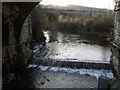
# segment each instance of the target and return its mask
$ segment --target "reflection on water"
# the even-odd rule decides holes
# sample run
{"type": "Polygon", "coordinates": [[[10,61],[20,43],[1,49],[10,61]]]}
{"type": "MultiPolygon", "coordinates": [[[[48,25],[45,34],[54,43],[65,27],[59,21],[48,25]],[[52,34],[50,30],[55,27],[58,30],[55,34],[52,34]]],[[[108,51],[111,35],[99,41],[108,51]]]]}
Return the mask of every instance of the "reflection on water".
{"type": "MultiPolygon", "coordinates": [[[[100,62],[101,61],[105,62],[109,62],[111,53],[110,50],[109,46],[103,46],[93,43],[94,39],[92,42],[92,40],[90,41],[89,39],[87,40],[84,35],[80,35],[66,34],[61,33],[59,32],[45,31],[43,32],[45,37],[46,37],[46,43],[47,41],[46,47],[46,51],[43,51],[47,53],[44,53],[44,58],[50,59],[48,58],[55,59],[63,60],[80,61],[94,61],[92,62],[96,61],[100,62]]],[[[99,38],[98,41],[99,43],[99,38]]],[[[90,38],[89,36],[88,38],[90,38]]]]}
{"type": "Polygon", "coordinates": [[[49,31],[43,31],[44,35],[46,38],[46,42],[49,42],[50,40],[49,31]]]}

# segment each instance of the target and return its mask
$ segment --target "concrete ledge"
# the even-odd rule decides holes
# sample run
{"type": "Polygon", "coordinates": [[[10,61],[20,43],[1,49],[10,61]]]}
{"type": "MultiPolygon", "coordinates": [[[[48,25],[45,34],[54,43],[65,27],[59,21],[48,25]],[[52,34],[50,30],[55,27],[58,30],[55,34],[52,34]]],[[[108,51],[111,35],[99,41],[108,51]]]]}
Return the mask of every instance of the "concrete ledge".
{"type": "Polygon", "coordinates": [[[33,64],[47,66],[52,66],[57,67],[55,66],[62,67],[76,68],[78,69],[82,68],[91,69],[101,69],[112,70],[112,65],[109,63],[101,63],[87,62],[77,62],[73,61],[75,62],[69,61],[59,61],[61,60],[57,61],[59,60],[49,59],[43,59],[45,60],[41,59],[35,59],[30,63],[33,64]]]}

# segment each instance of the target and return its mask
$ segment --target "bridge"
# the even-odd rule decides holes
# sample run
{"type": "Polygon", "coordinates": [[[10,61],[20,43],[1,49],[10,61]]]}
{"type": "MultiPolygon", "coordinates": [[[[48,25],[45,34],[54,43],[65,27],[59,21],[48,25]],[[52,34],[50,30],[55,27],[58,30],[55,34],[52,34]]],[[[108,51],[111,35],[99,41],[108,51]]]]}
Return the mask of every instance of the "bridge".
{"type": "MultiPolygon", "coordinates": [[[[10,45],[8,46],[14,45],[14,47],[10,47],[10,49],[5,51],[6,55],[9,51],[10,55],[10,56],[5,59],[3,56],[2,62],[3,61],[2,65],[3,64],[4,71],[8,73],[9,72],[16,69],[17,71],[21,69],[22,67],[26,65],[28,61],[27,62],[23,56],[23,53],[21,49],[22,48],[20,44],[20,36],[21,30],[23,23],[27,16],[38,3],[32,3],[34,2],[29,3],[25,3],[21,2],[23,3],[3,3],[3,8],[2,12],[3,16],[2,24],[3,30],[2,34],[3,46],[4,47],[8,45],[10,45]]],[[[116,14],[116,19],[114,32],[115,32],[113,37],[115,37],[115,39],[112,45],[112,54],[111,63],[114,67],[114,70],[116,75],[120,80],[120,15],[120,2],[118,2],[117,1],[115,10],[116,14]]],[[[73,14],[80,15],[80,12],[75,11],[65,10],[60,11],[60,10],[57,11],[53,10],[49,10],[48,13],[52,13],[53,16],[58,15],[60,15],[60,13],[66,13],[71,15],[73,14]]],[[[55,19],[55,18],[56,17],[52,18],[55,19]]],[[[87,11],[86,13],[88,13],[87,11]]]]}
{"type": "Polygon", "coordinates": [[[105,10],[107,9],[99,9],[93,10],[95,9],[80,10],[79,8],[79,10],[75,9],[77,10],[73,9],[63,9],[65,8],[60,9],[56,8],[42,7],[45,8],[46,12],[46,14],[48,17],[53,19],[53,21],[57,21],[60,15],[61,16],[62,15],[64,17],[74,18],[89,17],[98,16],[102,16],[107,15],[108,11],[105,10]]]}

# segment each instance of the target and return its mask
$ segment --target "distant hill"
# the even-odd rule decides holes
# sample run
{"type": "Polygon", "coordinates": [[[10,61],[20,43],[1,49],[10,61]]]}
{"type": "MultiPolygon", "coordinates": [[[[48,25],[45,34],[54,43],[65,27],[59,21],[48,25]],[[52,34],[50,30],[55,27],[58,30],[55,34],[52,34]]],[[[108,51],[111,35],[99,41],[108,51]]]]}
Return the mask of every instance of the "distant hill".
{"type": "MultiPolygon", "coordinates": [[[[104,12],[108,11],[108,9],[102,8],[89,7],[83,6],[75,5],[61,6],[49,5],[45,5],[42,7],[46,8],[59,9],[63,9],[67,10],[65,9],[70,10],[75,10],[88,11],[99,11],[104,12]]],[[[110,9],[109,11],[111,11],[110,9]]]]}

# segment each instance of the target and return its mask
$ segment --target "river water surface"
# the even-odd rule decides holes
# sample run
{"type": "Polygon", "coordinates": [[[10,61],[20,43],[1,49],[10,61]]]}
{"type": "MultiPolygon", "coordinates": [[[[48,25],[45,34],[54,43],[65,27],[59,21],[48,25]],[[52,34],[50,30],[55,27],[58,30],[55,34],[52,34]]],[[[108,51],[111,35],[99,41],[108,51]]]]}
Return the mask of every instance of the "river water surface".
{"type": "Polygon", "coordinates": [[[103,38],[90,35],[78,35],[66,33],[62,33],[57,31],[43,31],[44,35],[46,38],[46,45],[45,50],[41,54],[41,58],[50,59],[61,60],[76,61],[80,62],[83,61],[87,62],[85,61],[96,62],[104,62],[109,63],[111,54],[109,43],[106,43],[105,39],[103,38]]]}

